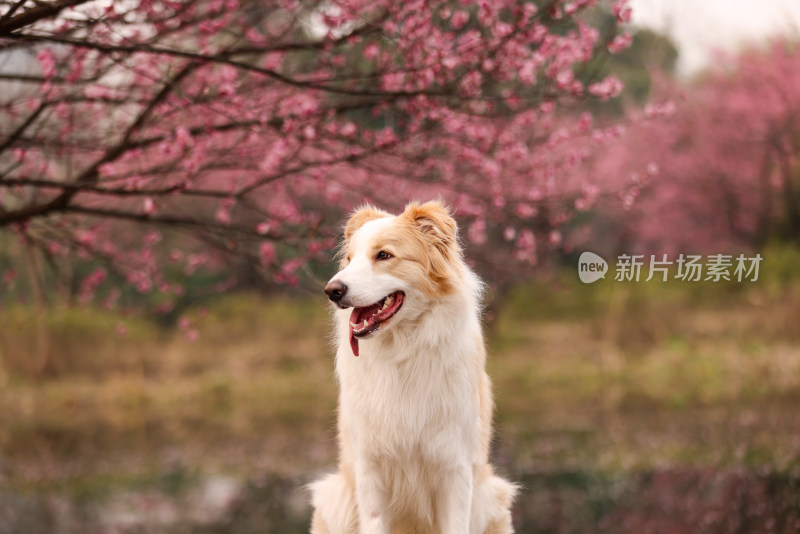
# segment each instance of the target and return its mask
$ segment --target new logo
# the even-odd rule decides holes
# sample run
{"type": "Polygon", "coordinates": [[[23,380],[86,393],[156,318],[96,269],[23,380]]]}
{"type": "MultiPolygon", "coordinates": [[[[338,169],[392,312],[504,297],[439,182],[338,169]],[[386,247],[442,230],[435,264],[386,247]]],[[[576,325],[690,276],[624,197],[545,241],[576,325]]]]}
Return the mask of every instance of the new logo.
{"type": "Polygon", "coordinates": [[[578,274],[581,281],[587,284],[593,283],[602,278],[604,278],[608,270],[608,263],[601,257],[594,253],[586,251],[581,254],[578,261],[578,274]]]}

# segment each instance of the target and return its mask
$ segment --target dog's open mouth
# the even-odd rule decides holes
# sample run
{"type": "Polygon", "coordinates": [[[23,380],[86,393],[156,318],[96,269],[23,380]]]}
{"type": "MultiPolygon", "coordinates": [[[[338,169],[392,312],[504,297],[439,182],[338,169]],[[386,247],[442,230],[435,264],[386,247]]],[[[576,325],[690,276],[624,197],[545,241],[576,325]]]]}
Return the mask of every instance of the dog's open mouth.
{"type": "Polygon", "coordinates": [[[381,300],[371,305],[353,309],[350,319],[350,340],[352,351],[355,356],[359,356],[358,338],[365,337],[379,329],[381,325],[395,315],[402,305],[404,298],[404,293],[398,291],[387,296],[381,300]]]}

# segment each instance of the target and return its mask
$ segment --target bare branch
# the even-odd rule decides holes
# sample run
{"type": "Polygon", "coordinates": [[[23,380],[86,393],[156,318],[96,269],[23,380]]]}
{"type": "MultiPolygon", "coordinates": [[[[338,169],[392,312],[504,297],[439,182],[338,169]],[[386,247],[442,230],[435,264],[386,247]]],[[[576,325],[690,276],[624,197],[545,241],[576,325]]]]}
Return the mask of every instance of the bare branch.
{"type": "Polygon", "coordinates": [[[20,7],[22,7],[27,0],[19,0],[14,4],[13,4],[5,14],[0,18],[0,22],[6,21],[12,17],[20,7]]]}

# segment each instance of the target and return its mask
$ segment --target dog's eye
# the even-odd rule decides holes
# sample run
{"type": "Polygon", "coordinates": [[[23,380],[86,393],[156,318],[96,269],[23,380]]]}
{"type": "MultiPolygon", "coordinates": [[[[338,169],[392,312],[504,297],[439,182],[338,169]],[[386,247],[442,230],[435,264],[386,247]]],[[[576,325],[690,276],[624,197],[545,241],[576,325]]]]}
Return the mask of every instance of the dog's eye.
{"type": "Polygon", "coordinates": [[[387,260],[393,257],[391,254],[385,251],[379,251],[374,259],[379,260],[387,260]]]}

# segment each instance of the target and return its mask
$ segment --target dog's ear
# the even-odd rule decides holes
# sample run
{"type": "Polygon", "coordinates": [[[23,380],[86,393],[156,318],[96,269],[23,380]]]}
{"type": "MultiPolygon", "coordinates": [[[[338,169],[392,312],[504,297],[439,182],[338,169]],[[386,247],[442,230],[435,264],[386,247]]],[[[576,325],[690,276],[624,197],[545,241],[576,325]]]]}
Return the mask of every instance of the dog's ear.
{"type": "Polygon", "coordinates": [[[437,253],[427,254],[428,279],[431,283],[431,288],[420,288],[432,297],[450,293],[454,290],[453,280],[459,275],[455,267],[461,251],[458,241],[458,230],[457,225],[446,206],[441,201],[430,201],[423,204],[415,203],[408,204],[402,215],[421,236],[426,243],[431,246],[437,253]]]}
{"type": "Polygon", "coordinates": [[[445,250],[457,244],[458,227],[446,206],[440,201],[430,201],[423,204],[413,203],[407,205],[403,215],[412,221],[415,227],[438,248],[445,250]]]}
{"type": "Polygon", "coordinates": [[[349,241],[352,236],[362,225],[371,220],[389,216],[390,214],[371,205],[362,205],[353,212],[345,227],[344,234],[345,241],[349,241]]]}

